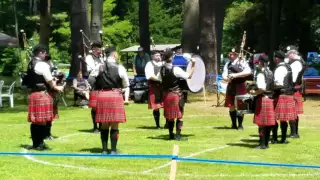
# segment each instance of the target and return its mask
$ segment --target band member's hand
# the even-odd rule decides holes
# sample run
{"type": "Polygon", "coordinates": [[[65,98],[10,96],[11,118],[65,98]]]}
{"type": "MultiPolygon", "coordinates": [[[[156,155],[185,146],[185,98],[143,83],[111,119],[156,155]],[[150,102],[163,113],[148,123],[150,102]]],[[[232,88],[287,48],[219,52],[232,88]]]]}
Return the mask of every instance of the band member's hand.
{"type": "Polygon", "coordinates": [[[238,78],[237,77],[237,75],[235,74],[231,74],[227,77],[230,79],[238,78]]]}
{"type": "Polygon", "coordinates": [[[56,86],[55,89],[59,92],[63,92],[64,88],[64,86],[56,86]]]}
{"type": "Polygon", "coordinates": [[[124,105],[129,105],[129,102],[128,101],[124,101],[124,105]]]}
{"type": "Polygon", "coordinates": [[[250,90],[249,93],[251,94],[255,94],[257,92],[254,90],[250,90]]]}

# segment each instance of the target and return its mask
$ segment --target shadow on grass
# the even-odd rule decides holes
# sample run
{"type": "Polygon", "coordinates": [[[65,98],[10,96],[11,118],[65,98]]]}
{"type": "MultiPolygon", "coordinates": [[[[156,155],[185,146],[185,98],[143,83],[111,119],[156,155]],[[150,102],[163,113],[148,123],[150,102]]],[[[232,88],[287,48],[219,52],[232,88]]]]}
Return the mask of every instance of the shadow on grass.
{"type": "Polygon", "coordinates": [[[240,147],[251,148],[251,149],[255,148],[258,144],[253,144],[239,143],[229,143],[226,145],[240,147]]]}
{"type": "Polygon", "coordinates": [[[153,126],[139,126],[135,128],[140,129],[153,130],[160,130],[165,128],[162,128],[158,129],[157,127],[153,126]]]}
{"type": "MultiPolygon", "coordinates": [[[[147,137],[148,139],[163,140],[167,141],[171,141],[173,139],[170,139],[169,135],[160,135],[158,136],[151,137],[147,137]]],[[[194,134],[182,134],[181,137],[185,137],[196,136],[194,134]]]]}
{"type": "Polygon", "coordinates": [[[84,152],[97,153],[102,153],[102,148],[90,148],[88,149],[81,149],[80,152],[84,152]]]}
{"type": "Polygon", "coordinates": [[[98,134],[98,132],[94,133],[93,129],[81,129],[77,131],[80,131],[78,132],[89,133],[94,134],[98,134]]]}
{"type": "Polygon", "coordinates": [[[223,130],[236,130],[238,129],[234,129],[230,127],[226,126],[222,126],[220,127],[213,127],[214,129],[223,130]]]}
{"type": "Polygon", "coordinates": [[[257,139],[241,139],[240,141],[248,143],[259,143],[259,140],[257,139]]]}

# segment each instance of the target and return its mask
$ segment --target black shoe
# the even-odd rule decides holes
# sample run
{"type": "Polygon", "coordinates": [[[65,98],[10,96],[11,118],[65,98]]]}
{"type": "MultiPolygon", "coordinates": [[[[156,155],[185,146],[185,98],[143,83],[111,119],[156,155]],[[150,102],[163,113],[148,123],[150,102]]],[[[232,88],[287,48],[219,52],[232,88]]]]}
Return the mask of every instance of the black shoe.
{"type": "Polygon", "coordinates": [[[290,135],[289,138],[296,139],[300,137],[297,135],[290,135]]]}
{"type": "Polygon", "coordinates": [[[169,137],[170,141],[171,140],[175,139],[175,135],[174,134],[170,134],[169,137]]]}
{"type": "Polygon", "coordinates": [[[100,133],[99,129],[93,129],[93,133],[100,133]]]}
{"type": "Polygon", "coordinates": [[[188,141],[188,138],[184,137],[181,137],[181,135],[176,135],[175,140],[180,141],[188,141]]]}
{"type": "Polygon", "coordinates": [[[237,126],[231,126],[231,129],[238,129],[237,126]]]}
{"type": "Polygon", "coordinates": [[[288,144],[289,142],[290,141],[284,140],[285,141],[282,140],[278,143],[283,144],[288,144]]]}
{"type": "Polygon", "coordinates": [[[117,151],[111,151],[110,154],[113,155],[118,155],[121,154],[117,151]]]}
{"type": "Polygon", "coordinates": [[[238,129],[239,130],[244,130],[243,126],[239,126],[238,129]]]}
{"type": "Polygon", "coordinates": [[[271,140],[271,142],[269,143],[274,144],[278,144],[278,140],[271,140]]]}
{"type": "Polygon", "coordinates": [[[108,151],[102,151],[102,154],[108,154],[108,151]]]}
{"type": "Polygon", "coordinates": [[[258,145],[260,146],[255,147],[255,149],[267,149],[267,147],[265,146],[258,145]]]}
{"type": "Polygon", "coordinates": [[[159,126],[157,126],[156,129],[163,129],[159,126]]]}
{"type": "Polygon", "coordinates": [[[48,145],[42,144],[40,145],[36,148],[36,150],[41,151],[46,151],[53,150],[47,146],[48,145]]]}
{"type": "Polygon", "coordinates": [[[50,136],[49,136],[44,139],[46,140],[54,140],[54,137],[50,136]]]}

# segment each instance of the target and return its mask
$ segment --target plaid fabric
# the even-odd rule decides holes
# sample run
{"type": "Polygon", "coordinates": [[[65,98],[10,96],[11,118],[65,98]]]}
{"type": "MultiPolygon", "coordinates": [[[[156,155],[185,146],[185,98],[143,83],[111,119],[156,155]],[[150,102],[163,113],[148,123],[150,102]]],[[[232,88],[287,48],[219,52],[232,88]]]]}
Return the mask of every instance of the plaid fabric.
{"type": "Polygon", "coordinates": [[[303,100],[302,93],[300,91],[296,91],[293,96],[294,96],[295,106],[297,115],[299,114],[303,114],[304,110],[303,112],[303,100]]]}
{"type": "Polygon", "coordinates": [[[92,108],[96,108],[97,103],[97,99],[99,91],[91,91],[90,93],[88,106],[92,108]]]}
{"type": "Polygon", "coordinates": [[[124,105],[123,97],[120,91],[116,90],[111,90],[107,91],[99,91],[97,99],[96,112],[96,117],[95,121],[98,123],[102,123],[113,122],[123,123],[126,122],[126,115],[124,105]]]}
{"type": "Polygon", "coordinates": [[[156,102],[155,92],[159,92],[160,91],[160,87],[157,86],[153,84],[149,83],[149,92],[148,105],[148,109],[153,109],[153,110],[162,108],[163,106],[163,102],[157,103],[156,102]]]}
{"type": "Polygon", "coordinates": [[[282,121],[286,121],[295,120],[297,116],[295,106],[295,102],[293,96],[294,95],[280,95],[279,97],[274,100],[275,111],[276,115],[276,119],[282,121]]]}
{"type": "Polygon", "coordinates": [[[28,102],[28,121],[30,122],[37,123],[41,123],[51,121],[53,120],[53,99],[51,95],[50,96],[47,92],[41,91],[43,92],[34,92],[30,94],[28,102]]]}
{"type": "MultiPolygon", "coordinates": [[[[227,93],[226,95],[225,102],[225,107],[234,107],[235,105],[235,96],[233,95],[231,95],[227,93]]],[[[236,89],[236,95],[243,95],[247,93],[246,90],[246,88],[245,83],[240,83],[242,84],[237,84],[236,89]]],[[[243,101],[238,101],[237,104],[238,104],[238,108],[241,109],[245,109],[246,107],[245,103],[241,102],[243,101]]]]}
{"type": "Polygon", "coordinates": [[[259,126],[272,126],[276,124],[276,115],[274,109],[273,99],[271,99],[261,95],[262,96],[257,97],[256,103],[256,107],[254,115],[254,120],[253,122],[259,126]]]}
{"type": "Polygon", "coordinates": [[[183,113],[181,111],[179,107],[179,100],[180,96],[178,93],[174,92],[165,92],[164,95],[164,103],[163,101],[164,114],[165,118],[169,120],[177,119],[181,119],[183,117],[183,113]]]}

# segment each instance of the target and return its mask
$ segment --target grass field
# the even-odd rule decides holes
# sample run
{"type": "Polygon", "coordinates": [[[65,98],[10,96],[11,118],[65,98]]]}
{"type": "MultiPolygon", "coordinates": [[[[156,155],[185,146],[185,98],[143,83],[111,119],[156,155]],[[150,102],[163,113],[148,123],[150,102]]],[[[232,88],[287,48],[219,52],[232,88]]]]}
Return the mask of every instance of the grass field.
{"type": "MultiPolygon", "coordinates": [[[[180,142],[167,140],[168,134],[167,129],[159,130],[153,129],[154,123],[151,111],[147,109],[147,104],[130,104],[126,109],[128,122],[120,125],[120,139],[118,143],[119,151],[124,154],[172,154],[173,145],[178,144],[180,148],[179,156],[210,159],[244,161],[320,165],[320,148],[319,139],[320,131],[319,109],[320,101],[308,100],[305,106],[305,115],[301,117],[300,139],[290,140],[289,145],[272,145],[266,150],[253,149],[257,144],[257,128],[252,122],[252,115],[245,115],[244,131],[229,130],[230,122],[227,108],[211,107],[215,102],[213,94],[206,98],[208,102],[204,103],[202,97],[198,95],[192,95],[190,99],[191,103],[186,104],[186,109],[184,121],[183,135],[188,136],[189,141],[180,142]]],[[[44,179],[48,180],[59,179],[108,179],[127,180],[146,179],[154,180],[167,179],[170,167],[168,164],[169,160],[123,159],[68,157],[49,157],[1,156],[0,165],[0,179],[44,179]]],[[[264,179],[268,180],[279,179],[320,179],[320,170],[273,167],[266,167],[235,165],[227,165],[185,162],[178,162],[177,179],[189,180],[194,179],[264,179]]],[[[64,107],[61,103],[60,108],[60,119],[53,123],[52,134],[58,138],[46,142],[53,150],[49,153],[101,153],[100,134],[89,133],[92,127],[90,113],[90,109],[84,109],[72,107],[64,107]]],[[[0,151],[5,152],[24,152],[23,146],[31,144],[29,125],[26,119],[27,115],[26,106],[23,102],[24,95],[17,95],[15,108],[10,109],[7,102],[4,102],[5,107],[0,109],[0,136],[1,140],[0,151]]],[[[72,100],[68,97],[68,104],[72,105],[72,100]]],[[[160,122],[164,125],[163,117],[160,122]]]]}

